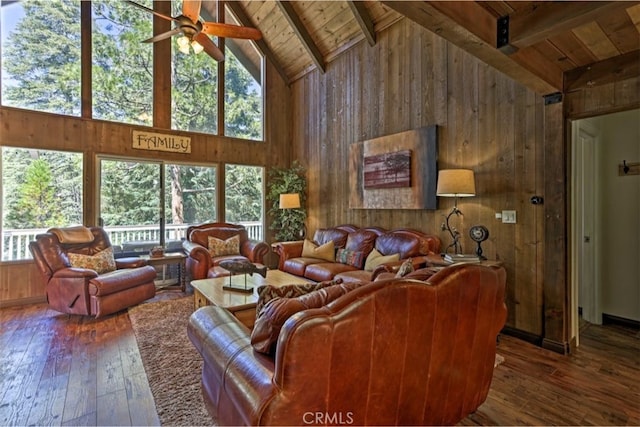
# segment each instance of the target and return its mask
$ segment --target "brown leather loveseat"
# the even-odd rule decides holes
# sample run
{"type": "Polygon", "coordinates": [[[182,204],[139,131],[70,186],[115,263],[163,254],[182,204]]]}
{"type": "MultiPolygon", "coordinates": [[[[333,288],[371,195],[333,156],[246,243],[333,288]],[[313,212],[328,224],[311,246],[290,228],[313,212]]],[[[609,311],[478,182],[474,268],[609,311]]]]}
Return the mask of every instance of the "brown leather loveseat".
{"type": "Polygon", "coordinates": [[[186,331],[203,358],[202,384],[204,399],[213,418],[219,425],[295,425],[318,424],[383,425],[444,425],[455,424],[477,409],[486,399],[491,383],[494,366],[497,336],[506,321],[505,290],[506,271],[501,267],[489,267],[476,264],[463,264],[444,268],[426,281],[398,279],[368,283],[346,293],[326,305],[301,311],[288,318],[279,333],[274,356],[256,351],[251,342],[251,331],[223,307],[205,306],[192,314],[186,331]]]}
{"type": "Polygon", "coordinates": [[[376,269],[364,269],[370,255],[373,251],[385,258],[395,257],[393,261],[389,260],[377,265],[375,268],[400,264],[405,260],[411,258],[415,268],[423,267],[426,261],[426,256],[440,251],[441,242],[438,236],[426,234],[420,231],[411,229],[402,229],[387,230],[377,227],[360,228],[354,225],[347,224],[334,227],[318,229],[314,232],[313,242],[319,245],[324,245],[332,241],[337,255],[334,261],[324,260],[304,255],[304,241],[282,242],[274,244],[274,250],[279,256],[278,268],[288,273],[315,281],[323,281],[335,279],[341,279],[345,282],[364,281],[370,281],[375,278],[376,269]],[[358,263],[339,258],[340,252],[351,255],[358,254],[358,263]]]}
{"type": "Polygon", "coordinates": [[[203,279],[209,277],[217,277],[230,274],[217,265],[224,260],[243,260],[262,265],[264,256],[271,250],[265,242],[249,239],[247,230],[243,225],[227,223],[207,223],[188,227],[186,233],[187,238],[182,244],[187,257],[186,263],[192,280],[203,279]],[[218,244],[218,254],[216,254],[216,248],[212,247],[214,241],[218,244]]]}
{"type": "Polygon", "coordinates": [[[45,289],[48,303],[51,308],[64,313],[88,315],[99,317],[107,315],[137,304],[155,296],[156,289],[154,284],[157,274],[156,270],[140,258],[124,258],[114,259],[109,237],[101,227],[71,227],[69,228],[55,228],[37,236],[35,241],[30,242],[30,251],[45,283],[45,289]],[[75,258],[80,263],[74,267],[75,258]]]}

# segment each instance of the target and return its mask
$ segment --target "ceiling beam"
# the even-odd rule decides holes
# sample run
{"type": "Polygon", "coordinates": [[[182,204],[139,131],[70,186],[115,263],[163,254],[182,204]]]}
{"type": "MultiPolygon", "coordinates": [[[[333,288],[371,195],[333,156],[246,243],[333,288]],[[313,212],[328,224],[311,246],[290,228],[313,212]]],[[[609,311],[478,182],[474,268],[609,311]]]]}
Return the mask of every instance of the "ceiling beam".
{"type": "Polygon", "coordinates": [[[348,0],[347,3],[351,10],[362,31],[370,46],[374,46],[376,43],[376,36],[373,22],[367,9],[362,1],[356,1],[348,0]]]}
{"type": "Polygon", "coordinates": [[[638,3],[625,1],[579,1],[575,2],[564,1],[560,2],[534,2],[528,7],[515,12],[509,15],[509,50],[528,47],[559,34],[596,20],[605,15],[620,9],[626,9],[638,3]]]}
{"type": "MultiPolygon", "coordinates": [[[[561,90],[562,86],[562,70],[554,70],[551,80],[548,70],[544,77],[530,69],[524,61],[524,55],[515,59],[506,56],[495,47],[497,17],[492,16],[485,8],[477,9],[474,2],[441,2],[419,1],[381,1],[384,5],[406,17],[410,20],[440,36],[536,92],[543,95],[561,90]],[[472,7],[481,15],[472,17],[469,12],[463,13],[468,7],[472,7]],[[451,17],[449,13],[468,24],[469,28],[461,24],[451,17]],[[447,10],[447,14],[440,10],[447,10]]],[[[548,62],[550,69],[557,69],[556,65],[548,62]]]]}
{"type": "MultiPolygon", "coordinates": [[[[259,39],[261,40],[254,41],[259,51],[269,60],[283,80],[288,87],[291,83],[284,69],[277,59],[273,51],[269,48],[264,39],[259,39]]],[[[235,1],[227,1],[226,4],[230,9],[239,23],[243,26],[255,27],[255,26],[240,5],[235,1]]]]}
{"type": "Polygon", "coordinates": [[[296,34],[318,68],[323,74],[326,68],[323,57],[317,46],[313,40],[299,17],[293,8],[292,4],[288,1],[277,1],[276,3],[296,34]]]}
{"type": "Polygon", "coordinates": [[[619,56],[614,57],[583,66],[566,72],[564,84],[566,92],[589,88],[627,79],[640,76],[640,50],[635,50],[619,56]]]}

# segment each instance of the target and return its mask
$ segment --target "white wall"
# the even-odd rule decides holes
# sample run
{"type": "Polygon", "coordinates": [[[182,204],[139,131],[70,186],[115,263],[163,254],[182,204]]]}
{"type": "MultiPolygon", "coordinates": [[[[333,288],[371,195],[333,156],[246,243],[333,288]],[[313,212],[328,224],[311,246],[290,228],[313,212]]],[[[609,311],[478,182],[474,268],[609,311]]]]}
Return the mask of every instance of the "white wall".
{"type": "Polygon", "coordinates": [[[600,127],[601,142],[597,150],[597,185],[598,199],[597,214],[598,228],[601,232],[597,250],[600,275],[600,306],[603,313],[640,322],[640,175],[618,176],[618,165],[624,161],[636,163],[640,161],[640,109],[598,117],[594,122],[600,127]]]}

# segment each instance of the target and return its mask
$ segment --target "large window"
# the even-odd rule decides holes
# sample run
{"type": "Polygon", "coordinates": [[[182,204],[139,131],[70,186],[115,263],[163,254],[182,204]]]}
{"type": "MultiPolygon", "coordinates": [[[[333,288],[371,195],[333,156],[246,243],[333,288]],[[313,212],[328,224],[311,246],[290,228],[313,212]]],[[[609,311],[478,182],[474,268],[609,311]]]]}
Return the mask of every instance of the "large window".
{"type": "Polygon", "coordinates": [[[116,250],[124,254],[134,252],[147,252],[152,246],[161,245],[170,250],[181,250],[181,241],[188,225],[216,221],[217,199],[216,167],[114,159],[102,159],[100,163],[100,221],[107,231],[116,250]]]}
{"type": "MultiPolygon", "coordinates": [[[[92,57],[93,118],[136,124],[152,125],[153,109],[153,49],[151,44],[140,42],[153,36],[152,24],[153,15],[122,1],[104,0],[92,0],[92,57]]],[[[147,7],[153,8],[151,0],[135,1],[147,7]]]]}
{"type": "Polygon", "coordinates": [[[2,105],[67,115],[79,116],[81,111],[80,4],[80,0],[24,0],[19,2],[3,2],[0,8],[1,22],[1,42],[2,105]]]}
{"type": "Polygon", "coordinates": [[[228,222],[244,224],[247,228],[251,238],[258,240],[263,240],[263,228],[264,206],[263,202],[264,198],[264,168],[258,167],[239,165],[225,165],[225,217],[228,222]]]}
{"type": "MultiPolygon", "coordinates": [[[[263,59],[253,43],[246,39],[225,39],[225,135],[244,139],[259,140],[263,138],[263,92],[262,88],[263,74],[263,59]]],[[[225,6],[225,21],[230,24],[241,25],[225,6]]]]}
{"type": "Polygon", "coordinates": [[[2,161],[2,261],[32,258],[27,245],[36,235],[51,227],[61,227],[82,224],[83,201],[82,154],[65,152],[18,148],[2,147],[2,161]]]}
{"type": "MultiPolygon", "coordinates": [[[[184,54],[177,49],[177,35],[171,37],[172,55],[154,59],[153,43],[142,43],[153,36],[153,15],[124,1],[91,0],[91,68],[92,118],[149,126],[153,124],[154,108],[166,109],[157,113],[163,117],[171,115],[171,129],[221,135],[260,141],[263,137],[263,58],[251,41],[226,38],[224,62],[218,63],[204,52],[184,54]],[[171,91],[171,103],[153,103],[153,60],[171,61],[171,88],[160,88],[171,91]],[[221,86],[218,76],[224,66],[225,84],[221,86]],[[224,99],[224,116],[219,105],[219,99],[224,99]],[[224,129],[218,129],[220,123],[224,123],[224,129]]],[[[1,52],[2,105],[76,116],[81,115],[81,44],[89,41],[81,39],[80,0],[25,0],[13,2],[2,2],[1,12],[2,46],[1,52]]],[[[216,21],[215,2],[202,2],[201,17],[203,21],[216,21]]],[[[171,16],[179,16],[182,11],[182,1],[173,1],[171,16]]],[[[135,0],[147,8],[154,8],[154,2],[150,0],[135,0]]],[[[226,23],[238,24],[231,13],[225,12],[226,23]]]]}

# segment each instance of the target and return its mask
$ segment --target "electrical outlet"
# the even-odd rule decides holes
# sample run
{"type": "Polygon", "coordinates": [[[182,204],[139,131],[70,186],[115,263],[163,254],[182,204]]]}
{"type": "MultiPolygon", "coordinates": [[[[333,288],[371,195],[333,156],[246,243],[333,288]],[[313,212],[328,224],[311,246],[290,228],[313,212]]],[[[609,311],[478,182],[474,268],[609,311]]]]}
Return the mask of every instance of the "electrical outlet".
{"type": "Polygon", "coordinates": [[[516,223],[516,211],[514,210],[503,210],[502,213],[502,222],[505,223],[516,223]]]}

